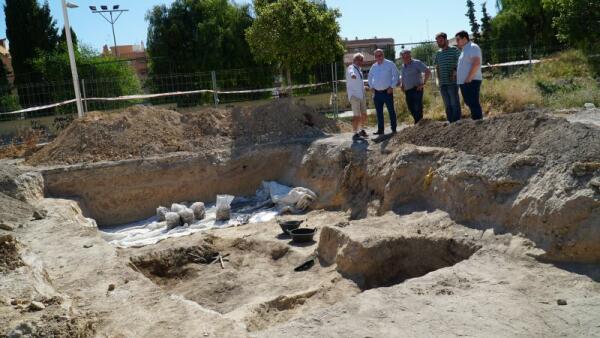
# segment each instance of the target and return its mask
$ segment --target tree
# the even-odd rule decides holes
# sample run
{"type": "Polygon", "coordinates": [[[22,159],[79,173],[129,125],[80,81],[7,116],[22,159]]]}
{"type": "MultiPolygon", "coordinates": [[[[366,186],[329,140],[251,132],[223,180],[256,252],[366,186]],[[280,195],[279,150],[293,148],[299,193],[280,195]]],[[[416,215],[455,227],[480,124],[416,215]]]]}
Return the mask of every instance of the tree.
{"type": "Polygon", "coordinates": [[[557,14],[551,6],[544,6],[544,0],[502,0],[502,9],[492,21],[492,26],[494,29],[494,20],[506,15],[510,18],[517,18],[525,27],[523,31],[519,32],[518,36],[503,36],[502,31],[494,33],[500,34],[498,38],[503,39],[507,42],[513,42],[510,40],[515,40],[520,41],[525,40],[529,44],[541,43],[555,45],[557,41],[555,36],[556,32],[552,25],[552,18],[557,14]]]}
{"type": "MultiPolygon", "coordinates": [[[[90,96],[97,96],[112,97],[135,94],[141,93],[141,85],[132,67],[126,62],[117,59],[112,56],[100,56],[90,48],[85,46],[75,50],[75,57],[78,67],[79,77],[88,83],[95,81],[100,84],[108,82],[109,84],[101,87],[102,93],[97,93],[92,91],[87,93],[90,96]]],[[[71,79],[71,73],[68,52],[65,50],[58,50],[50,53],[45,53],[41,55],[33,61],[34,70],[41,74],[48,82],[63,83],[70,83],[71,79]]],[[[59,86],[63,91],[56,90],[53,93],[52,101],[58,101],[73,98],[74,94],[72,85],[59,86]]],[[[94,102],[87,105],[92,109],[96,109],[94,102]]]]}
{"type": "Polygon", "coordinates": [[[477,20],[475,13],[475,5],[473,1],[471,0],[467,0],[467,6],[468,10],[465,16],[467,16],[469,20],[469,23],[471,27],[472,39],[473,41],[478,42],[480,37],[480,31],[479,33],[480,26],[477,20]]]}
{"type": "Polygon", "coordinates": [[[146,19],[149,23],[147,43],[147,51],[151,58],[150,71],[152,75],[179,72],[191,73],[205,71],[224,69],[252,67],[256,66],[244,35],[245,30],[251,25],[253,20],[248,5],[237,5],[226,0],[175,0],[170,7],[164,5],[156,6],[146,14],[146,19]]]}
{"type": "Polygon", "coordinates": [[[51,52],[56,49],[58,42],[58,33],[55,22],[50,13],[50,9],[47,1],[40,7],[36,0],[6,0],[4,7],[6,22],[6,33],[7,37],[10,42],[12,61],[16,84],[41,81],[42,79],[40,74],[35,74],[33,69],[32,60],[37,56],[39,52],[51,52]]]}
{"type": "MultiPolygon", "coordinates": [[[[67,50],[67,39],[65,33],[65,28],[64,26],[59,37],[59,49],[62,50],[67,50]]],[[[73,46],[73,47],[76,51],[78,47],[78,40],[77,36],[71,27],[70,29],[73,46]]]]}
{"type": "Polygon", "coordinates": [[[485,34],[490,34],[491,30],[491,21],[492,19],[488,13],[486,3],[484,3],[486,2],[482,3],[482,11],[481,28],[482,36],[487,35],[485,34]]]}
{"type": "Polygon", "coordinates": [[[10,85],[8,78],[9,73],[6,67],[2,61],[0,59],[0,91],[1,89],[0,95],[3,95],[9,87],[10,85]]]}
{"type": "Polygon", "coordinates": [[[15,111],[21,109],[17,96],[11,93],[11,86],[8,77],[9,73],[2,61],[0,61],[0,112],[8,112],[15,111]]]}
{"type": "Polygon", "coordinates": [[[339,33],[340,29],[336,19],[341,16],[337,10],[329,9],[324,3],[305,0],[280,0],[275,2],[263,1],[255,1],[254,5],[257,16],[251,27],[247,29],[246,36],[252,52],[257,60],[278,65],[283,70],[287,73],[287,83],[291,84],[291,72],[306,69],[319,64],[333,62],[343,53],[343,45],[339,33]]]}
{"type": "Polygon", "coordinates": [[[556,30],[556,35],[559,40],[572,46],[588,49],[596,48],[600,48],[600,35],[597,30],[597,27],[600,22],[600,2],[588,0],[544,0],[544,9],[553,11],[558,14],[553,18],[553,26],[556,30]]]}
{"type": "Polygon", "coordinates": [[[492,19],[488,13],[485,1],[482,5],[481,32],[481,36],[479,44],[481,48],[484,57],[488,58],[491,53],[491,48],[492,30],[491,21],[492,19]]]}
{"type": "Polygon", "coordinates": [[[412,57],[416,59],[420,60],[428,65],[433,65],[434,56],[438,49],[437,45],[429,43],[425,43],[427,44],[422,44],[412,48],[411,53],[412,57]]]}
{"type": "Polygon", "coordinates": [[[384,58],[394,61],[396,58],[396,53],[395,46],[393,45],[386,45],[384,49],[383,47],[384,54],[384,58]]]}
{"type": "Polygon", "coordinates": [[[555,47],[559,47],[559,43],[556,37],[556,30],[552,26],[552,18],[557,15],[556,11],[549,6],[544,5],[544,1],[557,1],[555,0],[499,0],[500,10],[496,16],[490,20],[490,34],[486,37],[494,62],[511,61],[528,58],[528,50],[530,46],[534,48],[539,45],[550,51],[555,47]]]}

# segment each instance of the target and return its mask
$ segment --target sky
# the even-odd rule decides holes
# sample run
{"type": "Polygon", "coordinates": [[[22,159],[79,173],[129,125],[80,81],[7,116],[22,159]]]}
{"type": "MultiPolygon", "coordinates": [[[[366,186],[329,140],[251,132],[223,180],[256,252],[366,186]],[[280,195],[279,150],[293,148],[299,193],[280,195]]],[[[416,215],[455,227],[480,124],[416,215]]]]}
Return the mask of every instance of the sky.
{"type": "MultiPolygon", "coordinates": [[[[465,15],[466,9],[465,0],[419,0],[415,1],[397,0],[378,0],[372,3],[370,1],[326,0],[328,7],[338,8],[343,16],[339,20],[341,37],[351,39],[357,38],[390,37],[397,43],[411,43],[432,40],[437,32],[444,31],[450,36],[463,29],[469,30],[468,20],[465,15]]],[[[80,6],[75,9],[69,9],[69,20],[80,42],[100,51],[103,45],[113,45],[112,27],[98,14],[93,14],[87,6],[112,5],[119,4],[122,9],[129,9],[115,24],[115,32],[118,45],[140,44],[141,41],[146,42],[147,30],[146,13],[155,5],[169,5],[174,0],[116,0],[112,1],[98,0],[70,0],[80,6]]],[[[63,22],[60,0],[50,0],[51,13],[61,29],[63,22]]],[[[5,28],[4,5],[0,10],[0,38],[6,37],[5,28]]],[[[487,0],[488,11],[493,17],[496,13],[495,1],[487,0]]],[[[479,18],[481,5],[485,0],[475,0],[479,18]]],[[[236,3],[249,3],[249,0],[237,0],[236,3]]],[[[0,0],[3,6],[5,0],[0,0]]]]}

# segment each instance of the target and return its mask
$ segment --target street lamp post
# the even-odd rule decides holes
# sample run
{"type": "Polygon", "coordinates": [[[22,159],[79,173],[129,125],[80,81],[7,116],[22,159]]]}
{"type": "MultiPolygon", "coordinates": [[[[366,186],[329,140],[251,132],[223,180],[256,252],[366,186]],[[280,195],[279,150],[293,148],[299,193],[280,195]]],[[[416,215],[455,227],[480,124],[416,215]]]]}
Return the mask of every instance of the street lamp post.
{"type": "Polygon", "coordinates": [[[114,46],[114,51],[116,57],[118,54],[114,25],[122,14],[128,11],[127,9],[119,9],[121,5],[113,5],[113,9],[108,9],[108,6],[102,4],[99,11],[96,6],[89,6],[90,10],[94,13],[100,14],[107,22],[111,24],[112,29],[114,46]],[[113,15],[113,13],[119,13],[115,18],[113,15]],[[106,17],[104,13],[108,13],[110,17],[106,17]]]}
{"type": "Polygon", "coordinates": [[[75,4],[61,0],[62,4],[63,15],[69,58],[74,88],[76,100],[77,109],[78,113],[78,117],[83,117],[83,108],[79,86],[79,82],[75,57],[71,34],[70,24],[68,18],[67,8],[75,8],[79,7],[75,4]]]}

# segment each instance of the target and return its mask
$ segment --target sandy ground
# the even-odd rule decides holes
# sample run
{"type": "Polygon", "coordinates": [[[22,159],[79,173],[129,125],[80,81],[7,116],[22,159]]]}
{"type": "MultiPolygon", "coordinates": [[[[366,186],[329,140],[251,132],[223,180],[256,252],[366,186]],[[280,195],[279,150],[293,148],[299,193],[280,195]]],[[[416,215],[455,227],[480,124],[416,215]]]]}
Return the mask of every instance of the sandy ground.
{"type": "MultiPolygon", "coordinates": [[[[439,208],[406,209],[381,207],[375,199],[368,202],[363,217],[354,217],[353,211],[322,210],[286,217],[304,220],[303,226],[318,228],[314,242],[298,245],[282,234],[276,221],[198,233],[140,248],[117,249],[102,239],[94,222],[84,218],[76,201],[43,196],[37,177],[14,170],[14,163],[0,162],[0,255],[0,337],[274,337],[537,336],[600,336],[600,264],[548,262],[539,246],[521,232],[501,233],[482,222],[462,222],[439,208]],[[296,272],[293,268],[311,260],[315,263],[307,271],[296,272]],[[223,265],[213,260],[217,253],[225,257],[223,265]]],[[[525,167],[539,168],[541,181],[530,189],[543,198],[552,182],[565,177],[574,181],[571,191],[585,192],[574,202],[589,201],[589,233],[593,235],[597,198],[596,181],[599,161],[598,134],[595,128],[535,116],[519,115],[511,122],[509,117],[495,119],[482,127],[480,122],[449,125],[427,121],[384,142],[356,145],[349,134],[337,135],[330,144],[321,138],[323,153],[303,162],[304,169],[324,176],[315,178],[322,188],[332,187],[344,175],[342,193],[369,192],[356,184],[381,185],[385,194],[398,200],[411,191],[401,185],[402,179],[417,185],[424,196],[433,200],[433,192],[424,188],[427,170],[410,180],[412,166],[422,160],[429,168],[436,160],[443,166],[429,183],[447,192],[460,191],[464,176],[470,188],[496,184],[505,176],[496,174],[514,153],[527,152],[525,167]],[[370,171],[395,178],[395,185],[377,181],[362,182],[370,171]],[[376,165],[359,161],[351,152],[364,151],[376,165]],[[341,143],[351,143],[350,152],[335,153],[341,143]],[[342,169],[328,166],[339,155],[342,169]],[[403,146],[408,138],[425,147],[403,146]],[[480,144],[483,135],[489,135],[488,143],[480,144]],[[470,152],[458,153],[468,144],[470,152]],[[482,173],[470,173],[468,169],[477,168],[482,173]],[[571,167],[573,160],[586,161],[571,167]],[[533,163],[541,157],[543,166],[533,163]],[[429,148],[444,145],[451,149],[429,148]],[[351,171],[364,164],[363,170],[351,171]]],[[[515,180],[533,181],[518,170],[515,180]]],[[[550,208],[560,203],[542,198],[550,208]]],[[[441,206],[452,206],[452,201],[439,200],[441,206]]],[[[76,153],[69,148],[65,156],[76,153]]]]}
{"type": "MultiPolygon", "coordinates": [[[[337,248],[316,243],[300,246],[291,243],[274,222],[201,233],[139,249],[116,249],[101,239],[97,231],[78,214],[76,206],[71,201],[46,199],[40,203],[50,213],[46,219],[28,222],[14,234],[22,244],[25,255],[40,263],[47,277],[47,283],[61,302],[38,312],[30,312],[8,304],[21,296],[15,294],[15,280],[11,275],[25,273],[18,268],[2,276],[3,281],[0,296],[8,302],[1,306],[2,332],[6,334],[28,320],[40,331],[49,323],[40,314],[49,313],[52,318],[68,318],[69,322],[82,322],[84,336],[115,337],[277,336],[379,337],[400,336],[592,336],[600,334],[597,314],[600,309],[600,269],[596,266],[546,264],[535,259],[540,254],[527,239],[472,229],[455,223],[442,211],[421,212],[404,215],[389,214],[348,222],[348,213],[316,211],[302,217],[307,225],[338,230],[361,246],[374,246],[400,239],[448,239],[468,242],[480,248],[468,258],[453,265],[385,287],[377,287],[362,291],[358,284],[333,264],[320,260],[306,272],[294,272],[293,268],[305,261],[318,248],[343,251],[343,247],[337,248]],[[224,270],[217,264],[187,262],[174,268],[176,273],[160,278],[138,266],[141,257],[177,252],[176,248],[199,248],[197,254],[212,250],[229,255],[224,270]],[[568,305],[558,305],[558,300],[565,300],[568,305]]],[[[427,261],[433,252],[415,247],[410,253],[427,261]]],[[[369,261],[368,257],[354,258],[369,261]]],[[[73,333],[65,328],[62,333],[73,333]]]]}

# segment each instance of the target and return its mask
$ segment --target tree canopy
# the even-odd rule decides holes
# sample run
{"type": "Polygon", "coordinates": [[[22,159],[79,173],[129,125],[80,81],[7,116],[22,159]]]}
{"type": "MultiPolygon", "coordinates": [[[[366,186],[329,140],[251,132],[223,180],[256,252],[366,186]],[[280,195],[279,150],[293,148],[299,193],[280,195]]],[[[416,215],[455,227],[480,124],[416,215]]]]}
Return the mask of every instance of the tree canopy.
{"type": "Polygon", "coordinates": [[[438,49],[437,45],[429,43],[425,43],[427,44],[422,44],[412,48],[411,53],[412,57],[421,61],[429,65],[433,65],[434,56],[438,49]]]}
{"type": "MultiPolygon", "coordinates": [[[[66,33],[65,27],[63,27],[60,34],[59,39],[59,49],[62,50],[67,50],[67,41],[65,31],[66,33]]],[[[70,30],[71,32],[71,37],[74,49],[77,50],[78,48],[78,38],[71,26],[70,30]]]]}
{"type": "Polygon", "coordinates": [[[151,74],[164,74],[174,72],[184,72],[189,73],[219,69],[226,69],[252,67],[256,65],[253,59],[244,35],[245,30],[252,24],[253,19],[251,15],[249,5],[240,5],[224,0],[176,0],[168,7],[164,5],[156,6],[146,14],[146,19],[149,23],[147,43],[147,51],[151,58],[150,67],[151,74]]]}
{"type": "MultiPolygon", "coordinates": [[[[519,58],[524,58],[528,56],[528,46],[548,51],[554,51],[562,47],[572,47],[588,49],[600,49],[600,32],[595,28],[600,22],[600,2],[592,0],[497,0],[498,15],[491,19],[485,10],[481,21],[482,35],[482,47],[492,60],[497,62],[519,58]]],[[[470,7],[469,0],[467,6],[470,12],[470,7]]],[[[482,5],[482,11],[486,8],[482,5]]]]}
{"type": "Polygon", "coordinates": [[[544,8],[557,14],[552,19],[553,26],[560,41],[579,47],[588,48],[596,48],[600,47],[600,34],[597,27],[600,25],[600,2],[593,0],[543,0],[544,8]]]}
{"type": "MultiPolygon", "coordinates": [[[[125,61],[119,60],[112,56],[102,56],[88,47],[82,46],[75,51],[75,57],[78,67],[79,79],[85,79],[87,84],[100,83],[104,83],[109,80],[110,85],[102,86],[92,86],[95,88],[101,88],[101,92],[89,91],[87,95],[112,97],[135,94],[141,93],[141,85],[132,67],[125,61]]],[[[58,83],[70,83],[71,79],[71,73],[68,52],[64,49],[60,49],[53,52],[47,53],[41,53],[32,63],[35,71],[43,75],[46,81],[58,83]]],[[[74,96],[72,85],[57,86],[65,89],[53,91],[51,99],[55,101],[71,98],[74,96]]],[[[90,103],[90,109],[96,109],[95,103],[90,103]]]]}
{"type": "Polygon", "coordinates": [[[10,85],[8,78],[8,71],[6,67],[2,61],[0,61],[0,95],[3,95],[7,90],[10,85]]]}
{"type": "Polygon", "coordinates": [[[246,31],[246,36],[252,52],[257,60],[277,65],[290,72],[306,69],[319,64],[334,62],[342,54],[344,49],[339,33],[340,29],[336,20],[341,14],[336,10],[327,8],[324,2],[320,2],[304,0],[289,0],[269,1],[261,0],[253,2],[257,16],[251,26],[246,31]]]}
{"type": "Polygon", "coordinates": [[[32,61],[40,52],[52,52],[57,48],[59,39],[58,32],[56,24],[51,15],[49,6],[47,1],[41,6],[34,0],[6,0],[4,7],[6,24],[6,33],[7,37],[10,42],[10,49],[16,84],[31,82],[36,82],[42,80],[41,75],[34,72],[32,61]]]}
{"type": "Polygon", "coordinates": [[[475,42],[479,42],[478,41],[480,37],[480,26],[477,20],[476,16],[475,5],[473,1],[471,0],[467,0],[467,12],[465,15],[469,19],[469,23],[471,28],[471,34],[475,42]]]}

